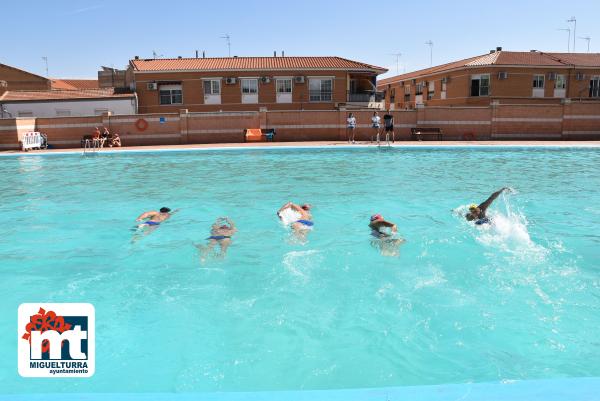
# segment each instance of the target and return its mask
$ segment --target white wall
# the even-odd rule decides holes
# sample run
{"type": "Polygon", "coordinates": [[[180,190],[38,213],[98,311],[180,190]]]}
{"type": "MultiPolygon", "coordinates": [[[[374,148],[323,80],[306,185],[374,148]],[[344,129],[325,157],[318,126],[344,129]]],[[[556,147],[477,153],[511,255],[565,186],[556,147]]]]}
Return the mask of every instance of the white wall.
{"type": "MultiPolygon", "coordinates": [[[[101,111],[109,111],[113,114],[117,115],[122,114],[128,115],[137,113],[136,102],[135,98],[116,98],[114,99],[88,100],[62,100],[38,102],[0,102],[0,106],[10,113],[14,117],[50,117],[77,116],[90,116],[102,114],[101,111]]],[[[9,117],[5,111],[4,118],[9,117]]]]}

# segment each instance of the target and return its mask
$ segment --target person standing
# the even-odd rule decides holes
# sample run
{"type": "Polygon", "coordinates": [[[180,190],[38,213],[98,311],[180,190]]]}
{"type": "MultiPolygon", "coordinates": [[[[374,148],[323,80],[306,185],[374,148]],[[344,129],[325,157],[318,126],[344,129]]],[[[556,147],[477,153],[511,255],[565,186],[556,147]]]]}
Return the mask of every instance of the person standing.
{"type": "Polygon", "coordinates": [[[371,119],[372,125],[373,131],[374,129],[375,137],[378,144],[380,140],[380,138],[381,118],[380,117],[376,111],[375,111],[371,119]]]}
{"type": "Polygon", "coordinates": [[[353,113],[349,113],[347,120],[347,124],[346,131],[349,144],[350,142],[354,144],[355,143],[355,139],[356,119],[353,113]]]}
{"type": "Polygon", "coordinates": [[[394,127],[394,118],[390,111],[388,110],[386,114],[385,114],[383,118],[384,122],[384,128],[386,135],[386,141],[389,142],[389,136],[391,132],[392,138],[392,142],[396,141],[395,140],[394,127]]]}

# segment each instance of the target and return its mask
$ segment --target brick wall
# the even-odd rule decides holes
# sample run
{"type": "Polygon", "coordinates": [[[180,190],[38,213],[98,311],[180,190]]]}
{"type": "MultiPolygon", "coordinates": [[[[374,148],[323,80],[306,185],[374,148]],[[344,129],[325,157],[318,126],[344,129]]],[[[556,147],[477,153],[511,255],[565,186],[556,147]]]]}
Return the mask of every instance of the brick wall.
{"type": "MultiPolygon", "coordinates": [[[[0,149],[18,149],[19,134],[32,130],[38,130],[48,135],[49,143],[56,148],[68,148],[79,147],[81,138],[85,135],[90,135],[94,128],[105,126],[111,131],[120,134],[124,146],[244,142],[243,129],[248,128],[274,128],[277,132],[276,141],[346,140],[346,121],[349,111],[269,111],[213,113],[192,113],[182,110],[177,113],[81,117],[0,119],[0,149]],[[142,124],[135,123],[142,118],[148,126],[144,129],[142,124]]],[[[410,140],[410,129],[414,127],[429,127],[442,128],[445,140],[535,139],[590,140],[600,140],[600,101],[581,101],[555,105],[529,105],[496,104],[485,107],[423,107],[412,110],[394,111],[396,140],[410,140]]],[[[357,140],[369,140],[374,134],[371,124],[372,110],[353,111],[357,121],[356,136],[357,140]]]]}

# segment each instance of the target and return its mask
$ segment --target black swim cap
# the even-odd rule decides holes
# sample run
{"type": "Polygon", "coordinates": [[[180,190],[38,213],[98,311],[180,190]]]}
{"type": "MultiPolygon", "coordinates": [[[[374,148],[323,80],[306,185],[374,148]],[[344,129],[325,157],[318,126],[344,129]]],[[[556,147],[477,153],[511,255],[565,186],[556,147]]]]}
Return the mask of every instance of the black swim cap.
{"type": "Polygon", "coordinates": [[[160,210],[161,213],[167,213],[171,211],[171,209],[167,207],[162,207],[160,210]]]}

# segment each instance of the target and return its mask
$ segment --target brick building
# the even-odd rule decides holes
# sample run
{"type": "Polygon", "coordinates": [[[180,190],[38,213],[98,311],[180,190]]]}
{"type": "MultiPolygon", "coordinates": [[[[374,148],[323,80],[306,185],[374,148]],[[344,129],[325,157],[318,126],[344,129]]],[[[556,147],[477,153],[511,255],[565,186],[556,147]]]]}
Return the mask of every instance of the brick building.
{"type": "Polygon", "coordinates": [[[56,90],[69,90],[92,89],[98,88],[98,81],[93,79],[57,79],[45,77],[22,70],[18,68],[3,64],[0,64],[0,96],[6,91],[33,91],[56,90]]]}
{"type": "Polygon", "coordinates": [[[341,107],[382,107],[383,103],[376,90],[376,76],[387,71],[383,68],[338,57],[273,57],[186,58],[168,59],[135,59],[130,61],[130,68],[133,72],[140,113],[154,113],[177,112],[181,109],[192,111],[256,111],[262,108],[273,110],[331,110],[341,107]]]}
{"type": "Polygon", "coordinates": [[[380,80],[376,87],[385,93],[386,108],[397,109],[413,108],[420,104],[430,106],[483,106],[493,104],[560,104],[565,98],[576,99],[600,99],[600,53],[549,53],[538,51],[523,52],[503,51],[501,47],[486,54],[380,80]]]}

